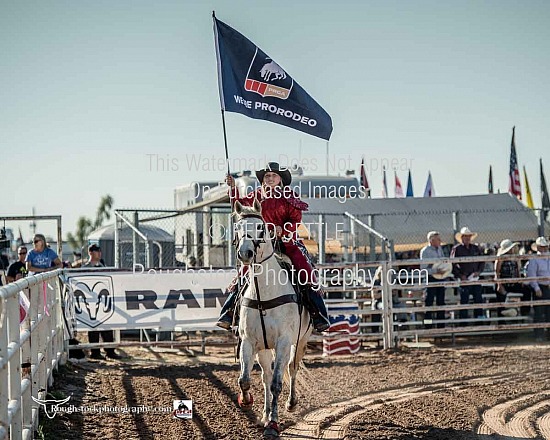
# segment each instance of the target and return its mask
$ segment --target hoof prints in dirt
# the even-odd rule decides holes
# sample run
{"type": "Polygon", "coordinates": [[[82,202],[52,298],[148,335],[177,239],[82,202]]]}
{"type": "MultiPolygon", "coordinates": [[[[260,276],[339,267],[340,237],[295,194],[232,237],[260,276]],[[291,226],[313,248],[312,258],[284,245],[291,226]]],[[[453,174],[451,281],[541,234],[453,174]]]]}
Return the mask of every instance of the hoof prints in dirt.
{"type": "MultiPolygon", "coordinates": [[[[537,438],[550,439],[550,372],[547,367],[550,349],[483,347],[484,348],[423,351],[404,351],[400,353],[370,352],[359,356],[334,359],[310,358],[299,377],[298,408],[296,414],[281,410],[282,439],[386,439],[407,440],[418,439],[437,440],[509,438],[537,438]]],[[[56,417],[56,439],[257,439],[262,437],[262,427],[257,424],[264,397],[258,370],[252,374],[252,392],[257,398],[252,411],[242,411],[237,405],[239,365],[204,363],[191,365],[141,367],[126,365],[73,366],[73,371],[56,381],[56,385],[67,395],[73,393],[73,405],[144,406],[171,406],[174,399],[193,399],[193,420],[174,420],[170,414],[147,412],[136,414],[63,414],[56,417]]]]}

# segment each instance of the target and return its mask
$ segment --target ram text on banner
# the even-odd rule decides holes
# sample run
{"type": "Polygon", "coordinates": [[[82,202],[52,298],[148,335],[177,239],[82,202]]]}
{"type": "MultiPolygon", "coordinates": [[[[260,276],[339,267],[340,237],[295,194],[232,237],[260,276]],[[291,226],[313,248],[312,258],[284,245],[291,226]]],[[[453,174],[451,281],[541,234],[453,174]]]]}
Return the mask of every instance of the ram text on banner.
{"type": "Polygon", "coordinates": [[[332,130],[332,121],[328,113],[278,64],[253,43],[234,29],[214,17],[214,29],[218,68],[218,78],[221,106],[224,111],[240,113],[255,119],[263,119],[295,129],[329,141],[332,130]]]}

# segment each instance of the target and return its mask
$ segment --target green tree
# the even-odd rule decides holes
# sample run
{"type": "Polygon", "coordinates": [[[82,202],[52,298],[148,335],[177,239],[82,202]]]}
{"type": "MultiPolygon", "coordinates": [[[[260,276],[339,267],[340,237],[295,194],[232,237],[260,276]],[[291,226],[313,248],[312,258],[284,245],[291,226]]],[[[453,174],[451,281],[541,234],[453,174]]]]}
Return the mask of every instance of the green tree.
{"type": "Polygon", "coordinates": [[[96,219],[94,225],[96,229],[102,226],[105,221],[111,218],[111,211],[114,201],[111,195],[107,195],[102,197],[99,204],[96,215],[96,219]]]}
{"type": "Polygon", "coordinates": [[[110,195],[106,195],[101,198],[100,203],[97,209],[95,222],[85,216],[78,217],[75,233],[67,233],[67,241],[73,249],[78,250],[87,247],[88,237],[92,231],[102,226],[105,221],[111,218],[111,211],[114,201],[110,195]]]}

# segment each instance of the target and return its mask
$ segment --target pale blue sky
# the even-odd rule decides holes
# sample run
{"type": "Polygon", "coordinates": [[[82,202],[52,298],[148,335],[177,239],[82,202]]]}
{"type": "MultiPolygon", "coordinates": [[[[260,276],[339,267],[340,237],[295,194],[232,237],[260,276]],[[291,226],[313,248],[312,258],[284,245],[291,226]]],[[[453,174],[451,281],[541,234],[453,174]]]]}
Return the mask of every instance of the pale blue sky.
{"type": "MultiPolygon", "coordinates": [[[[172,208],[174,187],[198,180],[223,178],[223,167],[204,172],[189,169],[186,163],[191,154],[224,156],[211,16],[213,8],[219,18],[251,39],[297,80],[332,115],[334,127],[329,153],[358,169],[362,155],[377,164],[384,158],[411,165],[416,195],[422,192],[430,169],[438,196],[486,193],[489,163],[493,165],[495,187],[506,192],[511,129],[514,124],[520,166],[526,165],[536,205],[540,205],[538,159],[542,157],[550,178],[550,49],[550,1],[406,1],[210,1],[38,1],[0,2],[0,135],[3,183],[0,198],[0,215],[26,215],[34,205],[38,214],[62,214],[64,233],[73,229],[78,215],[93,216],[101,195],[112,194],[118,207],[172,208]],[[155,160],[151,171],[151,153],[171,161],[164,172],[155,160]]],[[[234,114],[226,114],[230,156],[241,158],[297,156],[317,162],[317,174],[324,173],[325,142],[288,128],[234,114]]],[[[381,171],[375,169],[368,175],[375,197],[381,194],[381,171]]],[[[393,175],[389,175],[389,193],[393,195],[393,175]]],[[[399,176],[406,185],[406,170],[398,171],[399,176]]]]}

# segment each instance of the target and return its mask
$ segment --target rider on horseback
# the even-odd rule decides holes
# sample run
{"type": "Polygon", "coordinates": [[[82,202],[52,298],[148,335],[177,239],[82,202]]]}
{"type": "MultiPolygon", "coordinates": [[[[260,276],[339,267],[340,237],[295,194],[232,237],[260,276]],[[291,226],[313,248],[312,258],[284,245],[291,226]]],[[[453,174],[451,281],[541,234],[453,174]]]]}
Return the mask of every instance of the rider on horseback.
{"type": "MultiPolygon", "coordinates": [[[[232,176],[228,174],[226,181],[230,188],[230,196],[232,204],[238,200],[242,205],[252,206],[256,198],[261,204],[263,217],[267,225],[276,228],[270,233],[278,239],[275,246],[291,259],[293,270],[297,273],[297,281],[304,296],[304,302],[312,317],[314,328],[320,332],[327,330],[330,326],[327,312],[309,254],[303,244],[297,237],[297,228],[302,219],[302,211],[307,210],[308,206],[305,202],[301,201],[289,186],[292,178],[289,169],[281,168],[277,162],[269,162],[265,168],[256,172],[256,176],[261,183],[261,187],[243,197],[240,196],[232,176]]],[[[230,330],[234,319],[234,314],[239,292],[239,278],[243,277],[242,271],[232,282],[227,290],[228,296],[222,310],[217,326],[230,330]]]]}

